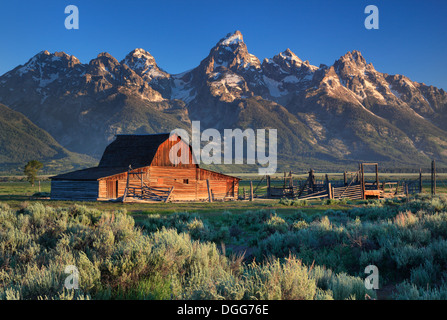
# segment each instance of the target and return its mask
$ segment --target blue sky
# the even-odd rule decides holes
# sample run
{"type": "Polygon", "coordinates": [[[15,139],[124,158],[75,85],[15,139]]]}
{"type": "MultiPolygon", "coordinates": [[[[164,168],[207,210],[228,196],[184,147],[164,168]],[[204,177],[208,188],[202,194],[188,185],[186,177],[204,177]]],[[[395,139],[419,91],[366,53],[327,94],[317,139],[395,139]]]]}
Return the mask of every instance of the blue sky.
{"type": "Polygon", "coordinates": [[[228,33],[237,30],[241,31],[250,52],[262,60],[289,48],[301,58],[317,66],[321,63],[330,64],[348,51],[356,49],[361,51],[368,62],[372,62],[378,71],[393,74],[405,74],[413,80],[447,89],[447,1],[441,0],[424,1],[370,0],[245,1],[219,0],[109,1],[52,0],[48,1],[1,1],[0,6],[0,75],[27,60],[42,50],[67,52],[87,63],[101,52],[107,51],[119,60],[135,48],[144,48],[152,54],[160,67],[171,73],[179,73],[197,66],[215,44],[228,33]],[[364,10],[369,3],[379,7],[380,30],[366,30],[364,26],[365,15],[364,10]],[[77,5],[80,12],[80,30],[65,30],[65,7],[71,4],[77,5]]]}

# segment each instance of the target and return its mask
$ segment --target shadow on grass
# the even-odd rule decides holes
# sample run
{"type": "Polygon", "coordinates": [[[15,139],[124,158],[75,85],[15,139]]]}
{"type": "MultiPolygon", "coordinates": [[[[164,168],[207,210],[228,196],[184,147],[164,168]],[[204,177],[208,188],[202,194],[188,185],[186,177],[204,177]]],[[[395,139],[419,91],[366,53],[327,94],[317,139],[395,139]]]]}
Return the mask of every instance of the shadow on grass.
{"type": "Polygon", "coordinates": [[[0,201],[26,201],[33,200],[35,199],[31,196],[23,195],[0,195],[0,201]]]}

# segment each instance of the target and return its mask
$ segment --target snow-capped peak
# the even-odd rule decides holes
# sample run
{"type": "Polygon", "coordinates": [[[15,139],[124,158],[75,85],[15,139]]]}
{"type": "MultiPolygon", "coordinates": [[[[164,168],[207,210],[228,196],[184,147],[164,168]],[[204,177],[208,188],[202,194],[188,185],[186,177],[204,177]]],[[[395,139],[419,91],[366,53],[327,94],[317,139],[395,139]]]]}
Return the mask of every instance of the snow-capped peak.
{"type": "Polygon", "coordinates": [[[165,72],[159,69],[156,63],[155,59],[149,52],[145,50],[140,48],[136,48],[128,54],[125,58],[121,63],[125,64],[134,71],[141,76],[147,79],[146,80],[150,81],[154,78],[164,77],[162,78],[169,77],[165,72]]]}
{"type": "Polygon", "coordinates": [[[231,46],[236,45],[240,43],[243,43],[243,36],[240,31],[239,32],[238,30],[233,33],[226,34],[228,35],[218,43],[221,45],[226,46],[231,46]]]}
{"type": "Polygon", "coordinates": [[[145,50],[140,48],[137,48],[128,54],[130,55],[134,56],[132,57],[141,58],[139,59],[143,58],[147,60],[153,61],[155,64],[155,60],[154,58],[149,52],[145,50]]]}
{"type": "Polygon", "coordinates": [[[234,33],[230,33],[224,38],[219,41],[216,46],[212,49],[208,58],[210,63],[212,63],[211,70],[215,70],[220,67],[239,69],[259,69],[261,64],[258,58],[254,55],[248,52],[247,47],[243,41],[243,37],[240,31],[235,31],[234,33]]]}
{"type": "Polygon", "coordinates": [[[303,62],[300,58],[289,49],[286,50],[276,55],[270,59],[265,59],[263,64],[265,68],[270,70],[269,72],[277,73],[278,71],[283,77],[287,74],[307,73],[311,72],[312,73],[318,69],[318,67],[311,65],[307,60],[303,62]]]}
{"type": "Polygon", "coordinates": [[[145,50],[140,48],[136,48],[127,55],[123,61],[123,63],[127,65],[136,71],[143,71],[156,65],[155,59],[149,52],[145,50]]]}
{"type": "Polygon", "coordinates": [[[301,65],[302,64],[302,60],[295,54],[289,49],[287,48],[285,51],[280,53],[279,56],[285,60],[289,61],[293,64],[297,65],[301,65]]]}
{"type": "Polygon", "coordinates": [[[359,50],[354,50],[352,51],[347,53],[338,60],[341,62],[353,62],[359,65],[367,66],[366,65],[366,61],[359,50]]]}
{"type": "Polygon", "coordinates": [[[20,76],[31,71],[34,73],[44,74],[48,72],[53,73],[62,71],[66,72],[67,68],[71,68],[80,63],[80,61],[74,56],[69,55],[64,52],[59,52],[51,53],[46,50],[40,52],[34,56],[27,62],[24,65],[17,69],[18,75],[20,76]]]}

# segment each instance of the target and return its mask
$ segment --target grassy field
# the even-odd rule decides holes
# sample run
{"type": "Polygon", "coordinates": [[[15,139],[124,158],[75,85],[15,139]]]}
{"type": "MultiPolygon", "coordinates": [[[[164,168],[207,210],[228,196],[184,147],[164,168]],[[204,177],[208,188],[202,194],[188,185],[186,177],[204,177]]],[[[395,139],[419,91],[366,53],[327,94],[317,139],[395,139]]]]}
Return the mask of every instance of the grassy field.
{"type": "MultiPolygon", "coordinates": [[[[133,203],[53,201],[32,196],[39,190],[25,182],[0,182],[0,299],[276,299],[447,299],[447,198],[442,194],[433,198],[426,194],[400,199],[350,201],[338,200],[299,201],[295,200],[266,200],[201,203],[133,203]],[[62,272],[67,265],[74,265],[80,269],[80,290],[60,289],[66,275],[62,272]],[[365,289],[365,267],[369,265],[376,265],[380,271],[380,290],[365,289]]],[[[50,189],[49,181],[42,181],[41,192],[48,193],[50,189]]]]}
{"type": "MultiPolygon", "coordinates": [[[[154,203],[149,204],[139,203],[119,203],[113,202],[81,201],[56,201],[33,197],[38,190],[37,186],[33,187],[27,182],[19,182],[0,182],[0,202],[7,203],[12,209],[20,209],[24,202],[33,202],[38,201],[53,207],[65,207],[77,204],[82,204],[88,208],[104,210],[125,210],[130,214],[138,216],[149,214],[165,214],[184,211],[205,214],[213,214],[227,211],[235,213],[250,210],[265,210],[280,211],[285,213],[290,212],[294,212],[295,208],[286,207],[280,204],[278,200],[267,200],[257,199],[253,202],[247,201],[238,201],[216,202],[210,203],[206,202],[154,203]]],[[[316,212],[327,209],[327,205],[320,201],[314,201],[311,206],[307,206],[302,209],[311,212],[316,212]]],[[[45,181],[41,183],[41,192],[50,193],[50,181],[45,181]]],[[[331,205],[336,209],[346,209],[350,206],[346,205],[331,205]]]]}
{"type": "MultiPolygon", "coordinates": [[[[279,200],[273,199],[255,199],[255,201],[238,201],[216,202],[211,203],[205,202],[153,203],[148,204],[140,203],[127,203],[87,201],[54,201],[49,199],[32,196],[40,190],[37,185],[33,187],[27,182],[21,181],[13,181],[11,182],[0,182],[0,202],[6,203],[13,209],[20,209],[24,203],[31,203],[37,201],[53,207],[69,207],[77,204],[81,204],[88,208],[110,211],[117,210],[124,210],[138,219],[149,214],[168,214],[178,212],[182,212],[199,213],[205,217],[209,217],[218,216],[225,211],[233,213],[242,213],[248,210],[265,210],[268,212],[277,212],[283,214],[293,214],[298,209],[310,214],[323,212],[329,209],[345,211],[363,205],[365,201],[333,202],[329,204],[324,200],[307,201],[305,205],[284,206],[279,200]]],[[[42,193],[50,193],[50,181],[46,180],[41,182],[40,189],[42,193]]],[[[247,179],[240,182],[240,195],[242,195],[242,189],[245,188],[248,196],[248,192],[250,183],[247,179]]],[[[438,183],[437,190],[439,194],[447,193],[447,188],[438,183]]],[[[266,186],[260,185],[256,193],[261,196],[265,194],[266,186]]],[[[430,193],[430,183],[424,182],[424,193],[430,193]]],[[[283,180],[278,180],[277,184],[281,185],[283,180]]],[[[259,180],[253,182],[255,187],[259,180]]]]}

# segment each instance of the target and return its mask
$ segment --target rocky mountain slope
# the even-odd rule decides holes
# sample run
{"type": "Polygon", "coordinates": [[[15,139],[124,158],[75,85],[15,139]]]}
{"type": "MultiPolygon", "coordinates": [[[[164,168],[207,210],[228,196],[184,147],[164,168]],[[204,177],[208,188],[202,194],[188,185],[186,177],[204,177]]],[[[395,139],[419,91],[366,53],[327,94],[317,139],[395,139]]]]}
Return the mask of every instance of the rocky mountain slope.
{"type": "Polygon", "coordinates": [[[202,127],[222,130],[226,128],[277,128],[280,162],[283,167],[305,167],[312,164],[327,168],[332,164],[352,164],[358,161],[380,161],[391,167],[425,165],[433,158],[447,163],[447,94],[444,90],[413,81],[402,75],[391,75],[377,71],[372,64],[367,62],[359,51],[348,52],[330,65],[314,66],[300,58],[289,49],[261,62],[258,58],[249,52],[240,32],[236,31],[221,39],[195,69],[179,74],[170,74],[158,66],[153,55],[142,49],[135,49],[120,62],[107,53],[101,53],[87,64],[83,64],[76,58],[62,52],[51,53],[44,51],[0,77],[0,102],[24,114],[36,124],[50,133],[62,145],[70,150],[98,157],[116,133],[146,133],[165,132],[175,128],[189,128],[191,120],[200,120],[202,127]]]}

